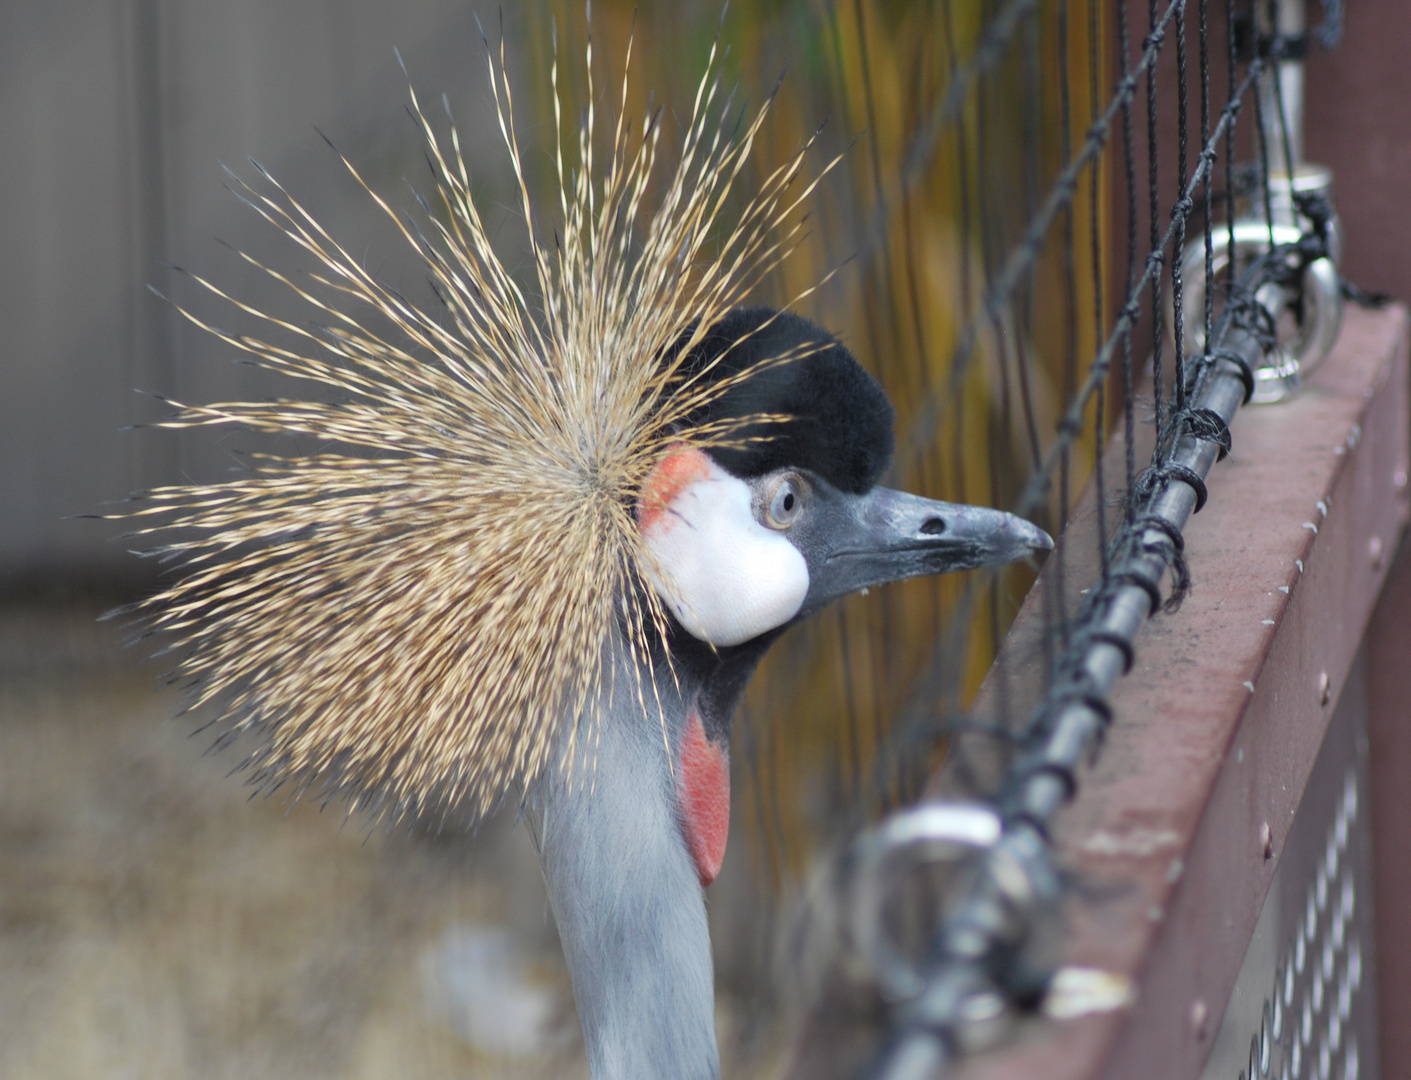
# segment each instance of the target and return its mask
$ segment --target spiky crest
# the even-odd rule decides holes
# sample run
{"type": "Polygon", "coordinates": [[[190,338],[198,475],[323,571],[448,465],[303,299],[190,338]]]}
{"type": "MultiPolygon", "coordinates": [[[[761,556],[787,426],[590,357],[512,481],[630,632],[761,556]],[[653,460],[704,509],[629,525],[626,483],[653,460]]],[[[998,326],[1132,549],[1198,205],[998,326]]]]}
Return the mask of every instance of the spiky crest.
{"type": "MultiPolygon", "coordinates": [[[[798,208],[833,162],[794,192],[812,139],[766,177],[717,248],[711,247],[771,103],[767,102],[732,137],[714,46],[699,86],[678,163],[654,209],[650,204],[661,130],[651,115],[633,141],[627,128],[627,64],[606,173],[594,173],[595,116],[591,87],[573,171],[567,161],[556,57],[552,68],[561,232],[555,249],[542,247],[518,141],[502,39],[498,59],[486,40],[490,82],[531,248],[537,295],[528,298],[497,256],[475,204],[456,126],[446,147],[412,93],[412,109],[432,161],[441,208],[425,236],[343,163],[424,260],[446,313],[422,311],[373,278],[280,183],[261,171],[266,190],[244,187],[243,198],[322,266],[308,288],[248,255],[241,256],[310,304],[328,325],[318,332],[254,309],[198,276],[203,287],[294,340],[290,347],[217,329],[183,308],[187,318],[272,371],[336,388],[349,398],[333,404],[291,400],[183,406],[161,426],[176,429],[234,424],[264,432],[309,435],[348,449],[293,459],[260,456],[248,476],[227,483],[157,489],[132,516],[158,518],[141,533],[182,530],[164,549],[186,563],[182,578],[143,606],[155,628],[173,634],[186,650],[177,672],[193,681],[191,706],[213,706],[227,731],[253,731],[261,737],[247,764],[256,783],[348,796],[355,805],[402,815],[449,808],[478,817],[510,789],[524,789],[559,753],[564,769],[590,759],[614,635],[623,626],[639,672],[647,667],[649,632],[667,621],[655,591],[641,585],[647,558],[632,516],[635,493],[671,445],[727,445],[740,423],[690,427],[688,417],[750,372],[722,380],[677,370],[708,329],[791,251],[801,234],[798,208]]],[[[631,688],[645,709],[655,681],[631,688]]]]}

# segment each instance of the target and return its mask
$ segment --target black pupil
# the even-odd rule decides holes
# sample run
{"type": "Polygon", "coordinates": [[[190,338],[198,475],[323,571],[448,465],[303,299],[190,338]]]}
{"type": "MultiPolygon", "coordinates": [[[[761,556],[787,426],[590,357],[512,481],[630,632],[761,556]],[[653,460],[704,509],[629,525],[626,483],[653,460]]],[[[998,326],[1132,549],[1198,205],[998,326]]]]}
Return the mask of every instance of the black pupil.
{"type": "Polygon", "coordinates": [[[795,495],[791,492],[786,492],[784,496],[782,504],[784,512],[788,513],[793,510],[795,502],[795,495]]]}

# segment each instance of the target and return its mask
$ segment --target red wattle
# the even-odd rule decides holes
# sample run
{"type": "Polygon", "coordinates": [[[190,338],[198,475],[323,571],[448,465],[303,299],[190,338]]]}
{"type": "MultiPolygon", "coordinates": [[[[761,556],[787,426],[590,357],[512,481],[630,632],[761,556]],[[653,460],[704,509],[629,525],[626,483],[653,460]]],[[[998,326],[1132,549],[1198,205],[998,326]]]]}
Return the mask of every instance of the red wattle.
{"type": "Polygon", "coordinates": [[[699,714],[693,710],[689,716],[682,744],[678,795],[687,846],[696,865],[702,886],[709,886],[718,875],[723,861],[728,837],[730,800],[728,748],[717,745],[706,738],[699,714]]]}

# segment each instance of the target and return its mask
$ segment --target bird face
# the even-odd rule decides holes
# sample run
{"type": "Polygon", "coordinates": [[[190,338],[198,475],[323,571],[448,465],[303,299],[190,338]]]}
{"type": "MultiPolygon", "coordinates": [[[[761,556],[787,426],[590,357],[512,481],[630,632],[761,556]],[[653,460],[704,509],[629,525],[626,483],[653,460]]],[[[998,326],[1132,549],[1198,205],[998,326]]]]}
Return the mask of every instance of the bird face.
{"type": "Polygon", "coordinates": [[[777,481],[772,487],[733,476],[701,449],[684,448],[668,456],[650,476],[639,504],[638,521],[651,559],[647,571],[661,599],[689,634],[718,648],[742,644],[788,622],[799,613],[809,594],[811,577],[805,557],[788,537],[789,526],[796,520],[801,496],[777,481]]]}
{"type": "Polygon", "coordinates": [[[676,816],[702,886],[711,883],[721,867],[729,821],[729,751],[731,715],[755,665],[781,630],[851,592],[905,578],[1006,563],[1053,546],[1046,533],[1014,515],[988,509],[934,501],[876,485],[892,454],[893,411],[881,388],[827,331],[791,314],[757,308],[732,310],[681,363],[685,378],[731,380],[699,421],[741,425],[732,445],[705,449],[681,442],[657,464],[640,491],[635,514],[645,550],[644,574],[679,626],[669,643],[682,709],[673,727],[676,816]],[[798,359],[772,364],[770,359],[792,355],[798,359]]]}
{"type": "Polygon", "coordinates": [[[880,487],[858,494],[842,491],[808,469],[784,467],[747,480],[733,475],[703,450],[685,447],[668,456],[649,478],[638,506],[638,522],[652,560],[647,573],[661,598],[688,634],[717,648],[739,645],[811,614],[847,593],[905,578],[1006,563],[1053,546],[1046,533],[1016,516],[990,509],[940,502],[880,487]]]}
{"type": "Polygon", "coordinates": [[[747,478],[734,475],[704,450],[683,445],[665,458],[648,478],[638,503],[637,519],[648,554],[646,571],[654,589],[685,632],[709,648],[687,648],[680,640],[673,651],[687,674],[686,716],[676,746],[677,807],[682,834],[703,886],[711,884],[720,870],[729,827],[729,718],[750,671],[781,628],[854,591],[900,579],[1008,562],[1053,546],[1046,533],[1016,516],[989,509],[939,502],[873,485],[861,494],[841,490],[811,470],[786,466],[747,478]]]}

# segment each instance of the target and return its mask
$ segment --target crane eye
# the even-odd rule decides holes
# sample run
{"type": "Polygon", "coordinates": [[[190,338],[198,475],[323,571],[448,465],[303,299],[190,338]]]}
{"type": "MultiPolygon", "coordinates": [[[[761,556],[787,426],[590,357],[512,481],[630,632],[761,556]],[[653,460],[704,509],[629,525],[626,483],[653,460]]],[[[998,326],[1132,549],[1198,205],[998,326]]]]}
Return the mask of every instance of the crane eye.
{"type": "Polygon", "coordinates": [[[772,528],[782,530],[791,527],[797,519],[803,507],[803,486],[799,478],[793,475],[785,475],[777,479],[771,491],[767,493],[768,501],[766,505],[766,524],[772,528]]]}

